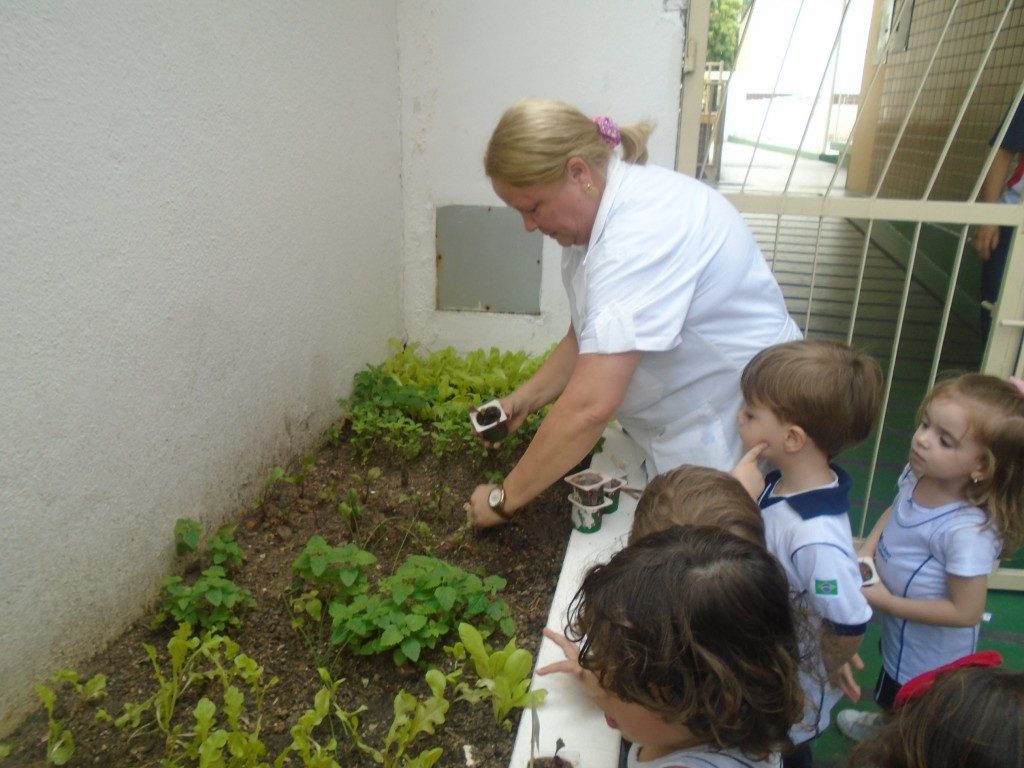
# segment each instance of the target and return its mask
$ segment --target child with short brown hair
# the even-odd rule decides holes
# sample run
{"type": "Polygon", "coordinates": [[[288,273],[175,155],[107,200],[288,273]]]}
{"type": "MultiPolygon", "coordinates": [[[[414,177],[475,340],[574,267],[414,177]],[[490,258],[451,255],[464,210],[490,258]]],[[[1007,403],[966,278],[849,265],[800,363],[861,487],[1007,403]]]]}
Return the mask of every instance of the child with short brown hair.
{"type": "Polygon", "coordinates": [[[845,690],[854,698],[860,696],[849,669],[862,640],[871,611],[861,589],[862,580],[855,554],[849,518],[851,477],[831,460],[869,435],[877,419],[882,395],[882,378],[879,366],[868,354],[838,342],[806,340],[772,346],[757,354],[742,371],[741,386],[745,401],[739,417],[741,436],[748,452],[733,472],[758,501],[764,519],[766,547],[779,561],[788,577],[790,591],[799,608],[820,620],[819,640],[804,651],[809,660],[801,672],[807,706],[804,720],[790,733],[797,749],[783,761],[786,768],[805,768],[812,764],[810,743],[828,724],[831,711],[845,690]],[[756,462],[761,458],[777,468],[763,478],[756,462]]]}
{"type": "Polygon", "coordinates": [[[674,470],[657,476],[647,484],[637,504],[629,537],[631,543],[650,533],[680,524],[705,525],[720,527],[756,544],[764,546],[764,526],[758,506],[738,480],[729,474],[713,468],[690,465],[684,465],[674,470]]]}

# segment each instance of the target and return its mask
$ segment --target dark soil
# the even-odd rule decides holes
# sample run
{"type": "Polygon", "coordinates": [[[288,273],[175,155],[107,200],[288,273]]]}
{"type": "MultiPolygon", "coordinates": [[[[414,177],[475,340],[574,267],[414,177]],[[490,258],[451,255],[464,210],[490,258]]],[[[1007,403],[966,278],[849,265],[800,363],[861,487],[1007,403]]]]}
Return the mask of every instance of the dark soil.
{"type": "MultiPolygon", "coordinates": [[[[239,511],[236,538],[247,559],[234,581],[252,592],[258,607],[244,615],[244,625],[227,633],[278,682],[267,695],[261,736],[269,749],[264,759],[270,764],[291,741],[289,729],[312,704],[320,683],[316,668],[329,667],[334,679],[345,679],[339,693],[340,705],[349,710],[365,704],[360,731],[378,747],[392,722],[394,697],[400,689],[424,697],[423,669],[395,666],[390,655],[353,656],[324,643],[315,647],[291,626],[290,600],[295,594],[291,565],[312,535],[319,534],[336,547],[351,541],[350,530],[331,499],[344,499],[349,488],[356,487],[351,476],[373,466],[381,467],[382,477],[372,482],[360,528],[360,546],[378,556],[377,575],[387,575],[410,554],[431,554],[480,575],[499,574],[508,580],[502,596],[509,604],[518,629],[518,643],[535,655],[572,527],[564,493],[557,485],[517,514],[513,523],[481,532],[466,531],[463,505],[486,469],[508,471],[515,457],[439,461],[427,450],[412,462],[388,462],[378,457],[363,463],[348,443],[320,449],[303,485],[276,484],[260,507],[239,511]]],[[[157,767],[163,754],[162,736],[129,733],[92,721],[96,706],[79,703],[71,688],[61,685],[57,716],[74,735],[77,749],[68,766],[157,767]]],[[[153,671],[142,643],[154,645],[163,657],[174,626],[151,629],[151,614],[139,619],[105,650],[77,668],[83,680],[102,671],[107,677],[108,697],[99,704],[116,716],[125,701],[141,701],[154,692],[153,671]]],[[[464,745],[469,745],[477,767],[506,768],[510,759],[518,711],[511,732],[495,724],[489,703],[453,702],[439,731],[414,743],[412,753],[438,745],[445,750],[438,766],[465,766],[464,745]]],[[[4,741],[14,747],[3,768],[45,765],[47,714],[40,709],[4,741]]],[[[347,768],[376,765],[370,758],[355,749],[338,726],[338,762],[347,768]]],[[[440,645],[425,658],[440,665],[450,664],[440,645]]],[[[490,644],[503,645],[507,640],[498,632],[490,644]]],[[[286,766],[302,765],[294,753],[286,766]]]]}

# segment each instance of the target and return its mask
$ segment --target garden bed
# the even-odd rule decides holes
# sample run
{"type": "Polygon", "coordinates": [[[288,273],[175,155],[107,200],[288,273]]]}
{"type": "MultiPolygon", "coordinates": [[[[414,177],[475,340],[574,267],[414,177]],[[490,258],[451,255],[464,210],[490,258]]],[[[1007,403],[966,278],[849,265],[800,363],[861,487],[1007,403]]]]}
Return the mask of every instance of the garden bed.
{"type": "MultiPolygon", "coordinates": [[[[241,615],[242,625],[224,630],[264,671],[264,680],[278,678],[264,698],[260,738],[267,750],[261,759],[269,766],[293,741],[292,731],[324,685],[317,669],[326,668],[332,681],[345,680],[337,689],[336,704],[349,713],[366,706],[358,717],[363,741],[380,745],[392,724],[396,694],[402,689],[421,699],[430,695],[423,674],[430,663],[448,672],[453,659],[441,649],[459,639],[454,634],[433,649],[424,649],[420,664],[395,664],[390,653],[355,655],[329,642],[330,618],[319,626],[308,620],[301,630],[293,628],[293,600],[301,590],[291,567],[315,534],[337,547],[353,540],[378,559],[369,571],[370,583],[391,573],[410,555],[429,555],[480,576],[499,575],[508,582],[497,596],[507,602],[516,625],[519,646],[535,653],[557,581],[571,526],[564,488],[556,486],[519,513],[512,524],[481,532],[467,530],[462,506],[486,471],[508,470],[516,456],[437,458],[427,449],[414,459],[384,461],[379,456],[363,461],[344,430],[301,466],[277,470],[268,479],[268,489],[262,504],[239,513],[235,539],[246,559],[233,577],[238,586],[250,590],[256,606],[241,615]],[[352,516],[341,512],[350,489],[359,495],[358,534],[351,528],[352,516]]],[[[3,767],[45,765],[51,719],[73,734],[76,748],[67,765],[112,768],[158,766],[166,753],[165,736],[144,728],[129,739],[132,730],[93,720],[98,706],[117,717],[125,701],[141,701],[155,691],[153,667],[142,644],[151,644],[163,657],[175,626],[173,621],[153,630],[149,614],[130,627],[105,650],[77,668],[82,681],[98,673],[106,674],[106,696],[98,702],[83,702],[68,684],[52,685],[59,695],[52,719],[44,710],[30,716],[20,729],[3,740],[12,750],[3,767]]],[[[489,702],[460,702],[449,689],[450,708],[435,734],[420,736],[409,756],[431,746],[444,749],[437,766],[507,767],[519,710],[504,727],[495,723],[489,702]]],[[[336,762],[346,768],[382,764],[347,738],[343,727],[328,716],[316,731],[320,745],[337,738],[336,762]]],[[[281,764],[291,766],[315,764],[293,751],[281,764]]],[[[185,573],[186,582],[208,564],[197,559],[185,573]]],[[[499,630],[487,641],[497,649],[508,640],[499,630]]],[[[200,689],[178,707],[191,713],[200,689]]],[[[261,765],[257,760],[229,765],[261,765]]]]}

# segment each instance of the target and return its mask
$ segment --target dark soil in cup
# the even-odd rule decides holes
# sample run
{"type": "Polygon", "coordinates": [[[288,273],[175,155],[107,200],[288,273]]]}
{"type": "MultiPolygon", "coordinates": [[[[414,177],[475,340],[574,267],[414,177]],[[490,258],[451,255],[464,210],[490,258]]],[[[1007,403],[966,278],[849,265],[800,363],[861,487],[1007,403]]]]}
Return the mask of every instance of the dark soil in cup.
{"type": "Polygon", "coordinates": [[[476,416],[477,423],[482,427],[486,427],[496,423],[502,418],[502,412],[497,406],[488,406],[477,411],[476,416]]]}

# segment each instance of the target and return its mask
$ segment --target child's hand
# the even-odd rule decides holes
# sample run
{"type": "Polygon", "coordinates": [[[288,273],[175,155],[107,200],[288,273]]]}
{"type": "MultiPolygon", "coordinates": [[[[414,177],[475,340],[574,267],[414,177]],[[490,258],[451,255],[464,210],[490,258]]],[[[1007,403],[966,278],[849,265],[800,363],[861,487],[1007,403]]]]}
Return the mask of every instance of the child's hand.
{"type": "Polygon", "coordinates": [[[892,594],[881,580],[870,586],[862,587],[862,592],[867,600],[872,609],[888,612],[885,607],[892,594]]]}
{"type": "Polygon", "coordinates": [[[546,628],[542,631],[544,636],[550,639],[560,647],[565,655],[565,660],[546,665],[535,670],[539,676],[553,673],[568,673],[574,675],[582,681],[584,670],[580,667],[578,659],[579,651],[577,644],[550,628],[546,628]]]}
{"type": "Polygon", "coordinates": [[[864,670],[865,664],[858,654],[854,654],[849,661],[841,666],[835,673],[834,678],[831,682],[840,688],[849,700],[854,703],[858,702],[861,696],[861,689],[854,677],[853,670],[864,670]]]}
{"type": "Polygon", "coordinates": [[[757,464],[757,460],[767,447],[767,443],[760,443],[749,450],[729,473],[739,481],[755,501],[759,499],[765,487],[764,476],[757,464]]]}
{"type": "Polygon", "coordinates": [[[601,689],[594,674],[582,668],[579,664],[579,650],[577,645],[562,634],[545,627],[543,634],[558,645],[566,656],[566,660],[547,665],[536,670],[537,675],[544,675],[552,673],[567,673],[573,675],[583,686],[585,690],[590,696],[595,697],[599,694],[601,689]]]}

